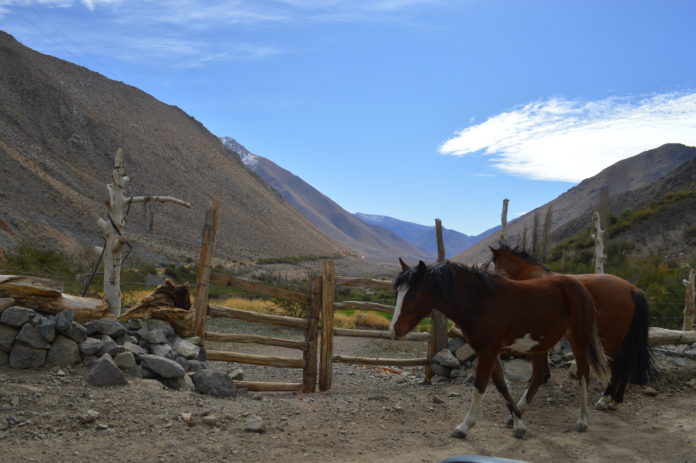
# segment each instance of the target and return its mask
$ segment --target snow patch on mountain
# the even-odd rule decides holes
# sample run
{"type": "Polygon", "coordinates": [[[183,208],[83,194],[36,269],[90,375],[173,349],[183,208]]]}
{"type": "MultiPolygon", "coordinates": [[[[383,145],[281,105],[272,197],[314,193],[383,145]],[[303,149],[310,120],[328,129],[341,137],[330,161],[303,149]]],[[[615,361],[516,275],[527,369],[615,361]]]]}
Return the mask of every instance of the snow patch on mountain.
{"type": "Polygon", "coordinates": [[[249,151],[232,137],[219,137],[224,146],[228,149],[236,153],[240,158],[244,165],[248,167],[249,169],[254,170],[259,161],[259,157],[255,155],[249,151]]]}

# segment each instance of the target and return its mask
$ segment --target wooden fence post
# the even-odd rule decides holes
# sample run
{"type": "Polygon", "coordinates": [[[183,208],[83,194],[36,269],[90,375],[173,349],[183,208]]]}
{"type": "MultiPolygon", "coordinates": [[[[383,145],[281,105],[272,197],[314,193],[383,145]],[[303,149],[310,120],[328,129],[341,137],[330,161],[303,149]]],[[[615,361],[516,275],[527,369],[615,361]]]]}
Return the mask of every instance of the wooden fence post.
{"type": "Polygon", "coordinates": [[[683,322],[682,331],[692,331],[693,329],[695,313],[694,301],[696,272],[693,268],[689,268],[689,272],[688,279],[682,280],[685,287],[685,305],[683,313],[683,322]]]}
{"type": "Polygon", "coordinates": [[[319,377],[319,387],[320,391],[325,391],[331,389],[332,377],[333,353],[333,342],[334,310],[333,311],[335,278],[334,269],[334,262],[330,260],[323,262],[322,275],[321,296],[321,322],[322,326],[321,331],[321,363],[319,377]]]}
{"type": "MultiPolygon", "coordinates": [[[[447,346],[447,318],[440,311],[433,311],[431,318],[432,322],[431,327],[431,338],[428,345],[428,359],[429,361],[441,350],[447,346]]],[[[445,251],[442,233],[442,224],[440,219],[435,219],[438,256],[437,263],[445,263],[445,251]]],[[[426,380],[430,380],[433,375],[429,362],[425,369],[426,380]]]]}
{"type": "Polygon", "coordinates": [[[317,380],[318,335],[319,325],[319,319],[322,307],[322,275],[314,275],[311,280],[310,289],[311,302],[308,307],[307,316],[308,323],[305,333],[305,338],[306,346],[304,351],[305,367],[303,371],[303,392],[315,392],[317,380]]]}
{"type": "Polygon", "coordinates": [[[503,202],[501,217],[501,229],[499,241],[502,245],[507,245],[507,219],[508,211],[509,199],[505,198],[503,202]]]}
{"type": "Polygon", "coordinates": [[[209,286],[211,271],[211,265],[217,229],[219,221],[220,201],[216,200],[213,204],[207,208],[205,223],[202,234],[202,240],[194,304],[194,334],[200,337],[201,343],[205,341],[205,332],[208,303],[209,286]]]}

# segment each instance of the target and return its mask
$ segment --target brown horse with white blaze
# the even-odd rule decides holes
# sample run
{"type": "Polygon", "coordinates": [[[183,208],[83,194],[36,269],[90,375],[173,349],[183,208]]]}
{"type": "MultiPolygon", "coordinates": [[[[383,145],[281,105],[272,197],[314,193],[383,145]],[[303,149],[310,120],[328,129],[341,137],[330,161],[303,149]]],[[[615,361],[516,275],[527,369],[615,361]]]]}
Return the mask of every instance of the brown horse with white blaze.
{"type": "Polygon", "coordinates": [[[472,403],[464,421],[455,428],[452,437],[464,438],[476,422],[482,397],[490,379],[505,399],[513,421],[515,437],[522,437],[526,429],[520,411],[507,390],[499,355],[503,350],[545,355],[564,335],[568,338],[576,358],[581,392],[580,414],[576,424],[576,431],[587,430],[587,399],[590,368],[600,373],[606,369],[606,361],[595,331],[594,306],[591,296],[584,287],[572,278],[563,276],[525,281],[512,281],[476,268],[448,262],[428,266],[421,261],[413,269],[400,260],[403,269],[394,282],[398,297],[390,329],[395,338],[403,337],[434,309],[440,311],[459,326],[467,341],[478,354],[478,363],[475,376],[472,403]]]}
{"type": "MultiPolygon", "coordinates": [[[[624,393],[627,383],[645,385],[656,372],[648,344],[649,313],[647,301],[643,293],[631,283],[617,276],[609,274],[580,274],[571,276],[581,283],[592,295],[597,311],[597,325],[600,338],[611,369],[611,378],[601,399],[595,404],[595,408],[605,410],[614,408],[623,401],[624,393]]],[[[549,277],[558,275],[542,265],[527,253],[501,244],[498,249],[490,248],[493,255],[492,260],[498,273],[513,280],[526,280],[549,277]]],[[[535,371],[541,375],[548,375],[548,358],[538,359],[541,367],[535,371]]],[[[530,382],[531,397],[543,379],[533,377],[530,382]]]]}

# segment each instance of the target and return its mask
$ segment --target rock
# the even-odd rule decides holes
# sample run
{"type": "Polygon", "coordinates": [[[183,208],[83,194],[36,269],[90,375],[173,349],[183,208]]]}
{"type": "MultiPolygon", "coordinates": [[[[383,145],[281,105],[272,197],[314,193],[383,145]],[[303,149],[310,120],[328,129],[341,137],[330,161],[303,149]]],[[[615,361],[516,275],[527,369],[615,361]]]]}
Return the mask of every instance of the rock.
{"type": "Polygon", "coordinates": [[[44,339],[48,342],[54,342],[56,335],[56,329],[57,323],[55,317],[51,316],[44,319],[38,326],[40,333],[44,339]]]}
{"type": "Polygon", "coordinates": [[[656,396],[659,394],[658,393],[653,387],[647,386],[645,387],[644,387],[642,392],[646,395],[652,397],[656,396]]]}
{"type": "Polygon", "coordinates": [[[16,302],[13,298],[0,298],[0,311],[4,311],[7,308],[11,306],[16,302]]]}
{"type": "Polygon", "coordinates": [[[504,362],[503,367],[506,380],[510,382],[525,382],[531,377],[532,366],[530,361],[523,359],[512,359],[504,362]]]}
{"type": "Polygon", "coordinates": [[[51,344],[44,339],[40,332],[39,328],[28,323],[22,325],[22,326],[17,335],[16,341],[24,343],[34,348],[39,349],[51,349],[51,344]]]}
{"type": "Polygon", "coordinates": [[[99,339],[102,341],[103,345],[98,354],[100,356],[105,354],[109,354],[113,358],[120,353],[127,351],[123,346],[119,346],[112,338],[107,335],[101,335],[99,339]]]}
{"type": "Polygon", "coordinates": [[[20,327],[28,322],[33,316],[37,314],[34,310],[18,306],[10,306],[2,311],[0,314],[0,323],[12,326],[20,327]]]}
{"type": "Polygon", "coordinates": [[[177,357],[173,359],[180,364],[185,371],[189,371],[190,367],[190,362],[186,358],[179,356],[175,356],[177,357]]]}
{"type": "Polygon", "coordinates": [[[88,336],[92,337],[99,334],[99,331],[95,322],[93,321],[88,321],[84,323],[83,324],[83,328],[84,327],[88,336]]]}
{"type": "Polygon", "coordinates": [[[432,371],[434,375],[441,376],[447,378],[449,378],[450,374],[450,369],[441,365],[437,363],[433,363],[430,365],[432,371]]]}
{"type": "Polygon", "coordinates": [[[7,353],[9,353],[14,343],[19,330],[17,327],[12,326],[8,325],[0,324],[0,351],[7,353]]]}
{"type": "Polygon", "coordinates": [[[70,366],[81,362],[80,350],[76,342],[64,336],[58,335],[53,343],[51,348],[48,353],[47,359],[49,363],[58,366],[70,366]]]}
{"type": "Polygon", "coordinates": [[[440,398],[436,396],[433,396],[432,401],[433,399],[433,403],[438,404],[443,404],[446,402],[440,398]]]}
{"type": "Polygon", "coordinates": [[[460,367],[460,363],[458,359],[448,349],[444,349],[439,352],[432,358],[432,362],[433,362],[449,369],[454,369],[460,367]]]}
{"type": "Polygon", "coordinates": [[[9,354],[3,351],[0,351],[0,366],[3,366],[8,364],[9,362],[9,354]]]}
{"type": "MultiPolygon", "coordinates": [[[[64,335],[68,337],[77,343],[81,343],[87,339],[87,334],[86,330],[82,325],[78,323],[73,321],[66,329],[60,329],[60,324],[57,324],[57,330],[64,335]]],[[[72,311],[63,311],[59,316],[64,313],[68,312],[72,313],[72,311]]]]}
{"type": "Polygon", "coordinates": [[[160,329],[156,329],[152,331],[147,331],[143,338],[146,341],[151,344],[167,344],[167,337],[164,331],[160,329]]]}
{"type": "Polygon", "coordinates": [[[118,367],[124,370],[129,370],[136,365],[135,357],[133,353],[127,351],[119,353],[115,356],[114,361],[118,367]]]}
{"type": "Polygon", "coordinates": [[[477,355],[475,350],[468,344],[465,344],[456,350],[454,355],[462,364],[470,360],[477,355]]]}
{"type": "Polygon", "coordinates": [[[138,319],[131,319],[121,323],[128,332],[133,332],[137,331],[142,328],[143,328],[143,325],[142,320],[138,319]]]}
{"type": "Polygon", "coordinates": [[[168,379],[164,378],[158,379],[162,384],[168,388],[178,390],[184,389],[186,386],[185,376],[180,378],[172,378],[168,379]]]}
{"type": "Polygon", "coordinates": [[[207,368],[206,364],[203,362],[196,360],[192,360],[190,361],[189,362],[189,366],[187,371],[190,371],[195,372],[203,370],[207,368]]]}
{"type": "Polygon", "coordinates": [[[110,429],[108,428],[110,427],[106,424],[100,423],[95,426],[95,430],[102,431],[110,429]]]}
{"type": "Polygon", "coordinates": [[[198,371],[191,376],[197,392],[204,394],[210,394],[219,397],[236,397],[237,391],[232,378],[225,374],[206,369],[204,370],[198,371]]]}
{"type": "Polygon", "coordinates": [[[461,367],[463,368],[454,369],[450,371],[450,375],[449,375],[452,379],[465,377],[471,374],[471,370],[461,367]]]}
{"type": "Polygon", "coordinates": [[[97,331],[101,334],[109,336],[113,339],[118,338],[126,334],[126,329],[117,320],[110,318],[102,318],[94,322],[96,326],[97,331]]]}
{"type": "Polygon", "coordinates": [[[99,412],[90,409],[81,414],[78,418],[79,422],[82,424],[86,424],[91,423],[97,420],[100,416],[99,412]]]}
{"type": "Polygon", "coordinates": [[[159,320],[151,319],[146,321],[146,326],[149,331],[154,331],[159,330],[163,331],[167,338],[174,337],[176,334],[174,330],[169,323],[159,320]]]}
{"type": "Polygon", "coordinates": [[[102,349],[103,345],[103,341],[95,338],[90,337],[81,343],[79,345],[80,352],[85,355],[94,355],[98,353],[102,349]]]}
{"type": "Polygon", "coordinates": [[[434,375],[431,379],[431,384],[441,384],[449,382],[449,378],[445,377],[446,376],[434,375]]]}
{"type": "Polygon", "coordinates": [[[161,357],[170,358],[173,352],[171,345],[167,344],[150,344],[150,352],[153,354],[161,357]]]}
{"type": "MultiPolygon", "coordinates": [[[[210,414],[202,417],[202,421],[204,425],[205,424],[209,426],[216,426],[219,424],[220,420],[217,416],[210,414]]],[[[265,432],[265,428],[264,431],[256,431],[259,432],[265,432]]],[[[251,431],[253,430],[248,430],[251,431]]]]}
{"type": "Polygon", "coordinates": [[[185,372],[181,365],[172,360],[158,356],[149,354],[145,354],[140,356],[141,363],[143,367],[166,379],[176,378],[180,378],[184,376],[185,372]]]}
{"type": "Polygon", "coordinates": [[[451,353],[455,354],[457,350],[467,343],[466,342],[463,338],[457,336],[457,337],[450,338],[448,341],[448,349],[451,353]]]}
{"type": "Polygon", "coordinates": [[[56,317],[56,329],[61,332],[64,332],[69,330],[74,320],[74,315],[72,310],[62,310],[56,317]]]}
{"type": "Polygon", "coordinates": [[[46,349],[37,349],[25,344],[21,342],[15,342],[9,356],[9,364],[11,368],[21,369],[38,368],[44,365],[46,359],[47,351],[46,349]]]}
{"type": "Polygon", "coordinates": [[[94,364],[87,375],[86,380],[90,384],[98,386],[125,385],[127,384],[127,380],[125,376],[112,359],[110,355],[104,354],[94,364]]]}
{"type": "Polygon", "coordinates": [[[138,355],[147,354],[148,352],[146,349],[132,342],[128,341],[124,342],[123,347],[126,351],[131,352],[138,355]]]}
{"type": "Polygon", "coordinates": [[[240,368],[237,368],[232,370],[227,373],[233,380],[243,380],[244,378],[244,370],[240,368]]]}
{"type": "Polygon", "coordinates": [[[180,338],[176,338],[173,347],[174,351],[179,355],[189,360],[197,359],[200,351],[200,347],[190,342],[180,338]]]}
{"type": "Polygon", "coordinates": [[[578,379],[577,374],[577,366],[575,360],[568,362],[565,363],[568,365],[568,374],[574,379],[578,379]]]}
{"type": "Polygon", "coordinates": [[[471,373],[470,373],[464,376],[451,377],[450,381],[454,384],[472,384],[475,378],[475,374],[471,373]]]}
{"type": "Polygon", "coordinates": [[[265,433],[267,429],[265,424],[261,418],[255,415],[250,415],[247,420],[245,427],[245,431],[250,432],[265,433]]]}

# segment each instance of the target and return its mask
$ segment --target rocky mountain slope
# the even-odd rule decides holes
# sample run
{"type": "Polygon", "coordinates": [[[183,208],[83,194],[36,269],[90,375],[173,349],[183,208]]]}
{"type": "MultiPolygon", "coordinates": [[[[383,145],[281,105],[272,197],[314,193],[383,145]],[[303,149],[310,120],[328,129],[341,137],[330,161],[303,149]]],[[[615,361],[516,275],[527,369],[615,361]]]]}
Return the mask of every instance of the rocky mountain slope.
{"type": "MultiPolygon", "coordinates": [[[[435,226],[428,226],[405,221],[386,216],[360,213],[354,215],[366,223],[385,228],[396,234],[405,240],[427,251],[431,259],[437,256],[437,244],[436,239],[435,226]]],[[[485,237],[496,231],[498,227],[494,228],[476,236],[470,236],[447,228],[443,226],[443,240],[447,256],[453,256],[461,253],[485,237]]]]}
{"type": "Polygon", "coordinates": [[[363,222],[297,176],[264,157],[253,154],[231,137],[220,138],[227,148],[238,156],[246,166],[260,177],[322,231],[354,252],[361,256],[396,262],[396,257],[413,258],[428,258],[428,253],[386,229],[363,222]]]}
{"type": "MultiPolygon", "coordinates": [[[[550,229],[550,246],[556,245],[589,225],[591,213],[597,208],[602,197],[602,189],[607,188],[611,211],[615,212],[636,207],[658,197],[671,188],[676,188],[676,183],[665,182],[663,187],[658,187],[660,179],[667,178],[669,174],[678,174],[689,161],[696,159],[696,148],[674,143],[662,146],[623,160],[605,169],[598,174],[585,180],[550,202],[509,223],[507,237],[511,245],[522,245],[525,229],[527,236],[527,242],[531,243],[534,215],[538,214],[538,232],[541,236],[548,207],[552,207],[552,221],[550,229]]],[[[499,237],[497,232],[456,257],[455,260],[470,263],[482,263],[490,259],[489,245],[495,245],[499,237]]]]}
{"type": "Polygon", "coordinates": [[[130,191],[135,195],[171,195],[192,203],[191,210],[169,204],[153,205],[153,217],[146,216],[141,205],[134,205],[127,219],[126,230],[136,253],[160,259],[197,258],[205,210],[212,197],[222,201],[222,209],[215,256],[231,260],[281,256],[346,254],[346,249],[320,231],[227,151],[220,141],[201,124],[178,108],[168,105],[129,85],[111,80],[88,69],[27,49],[7,33],[0,32],[0,248],[28,239],[38,240],[68,252],[102,243],[94,221],[104,215],[105,184],[110,178],[116,150],[121,145],[126,151],[125,168],[130,180],[130,191]]]}

